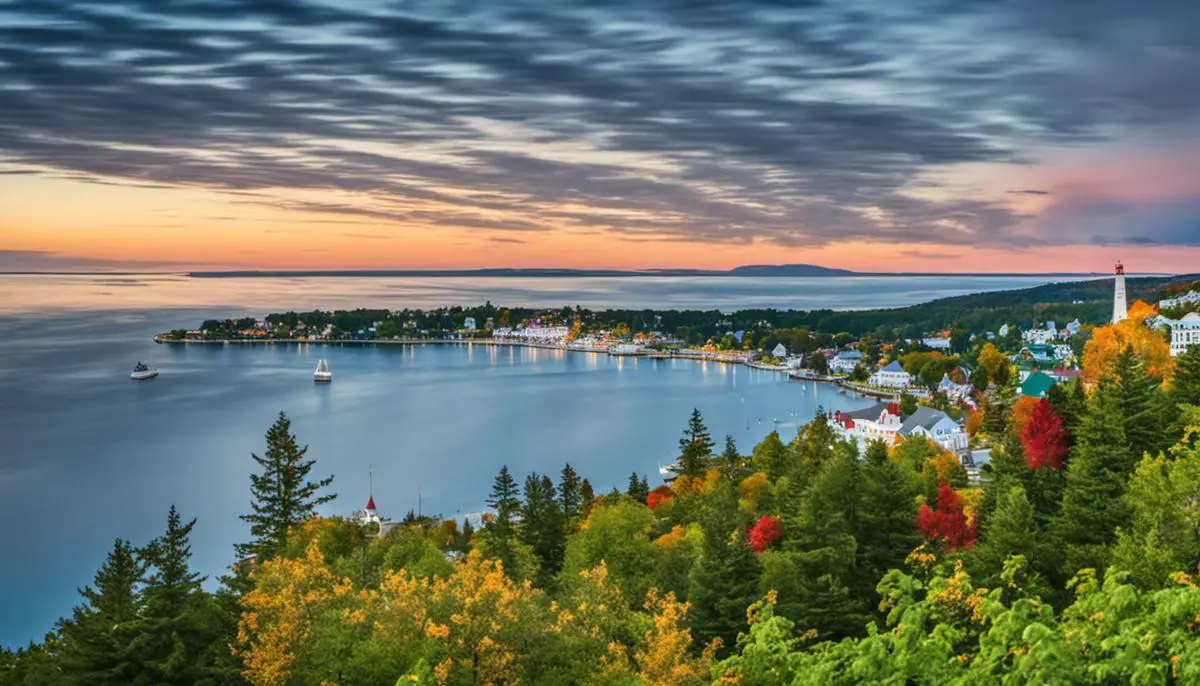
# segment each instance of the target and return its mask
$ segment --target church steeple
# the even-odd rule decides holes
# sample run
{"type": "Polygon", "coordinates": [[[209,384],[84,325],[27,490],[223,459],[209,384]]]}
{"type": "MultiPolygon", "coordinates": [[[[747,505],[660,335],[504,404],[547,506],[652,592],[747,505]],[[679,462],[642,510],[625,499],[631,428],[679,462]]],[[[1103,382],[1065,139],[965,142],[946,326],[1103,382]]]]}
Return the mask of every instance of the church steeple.
{"type": "Polygon", "coordinates": [[[1128,310],[1125,281],[1125,273],[1123,264],[1119,260],[1115,266],[1115,277],[1113,306],[1112,323],[1117,323],[1126,319],[1128,310]]]}

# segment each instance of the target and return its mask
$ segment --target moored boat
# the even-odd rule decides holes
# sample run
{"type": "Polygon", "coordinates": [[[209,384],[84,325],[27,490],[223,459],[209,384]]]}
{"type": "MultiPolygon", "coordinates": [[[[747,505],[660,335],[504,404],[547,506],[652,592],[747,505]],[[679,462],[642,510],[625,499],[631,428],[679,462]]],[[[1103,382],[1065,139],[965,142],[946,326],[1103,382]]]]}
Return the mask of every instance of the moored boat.
{"type": "Polygon", "coordinates": [[[332,381],[332,374],[325,359],[319,359],[314,375],[314,382],[319,383],[328,383],[332,381]]]}
{"type": "Polygon", "coordinates": [[[159,373],[157,369],[149,366],[141,362],[138,362],[129,376],[135,380],[146,380],[156,377],[159,373]]]}

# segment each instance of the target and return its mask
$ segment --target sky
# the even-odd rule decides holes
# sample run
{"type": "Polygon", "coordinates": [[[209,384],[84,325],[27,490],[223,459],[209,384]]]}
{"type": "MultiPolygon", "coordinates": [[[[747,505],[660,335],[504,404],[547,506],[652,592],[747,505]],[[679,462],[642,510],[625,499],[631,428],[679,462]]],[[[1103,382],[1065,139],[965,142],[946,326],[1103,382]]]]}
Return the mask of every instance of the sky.
{"type": "Polygon", "coordinates": [[[806,263],[868,271],[1107,272],[1118,258],[1133,272],[1200,271],[1200,4],[1183,0],[863,0],[859,1],[545,0],[7,0],[0,13],[0,271],[246,268],[470,268],[474,267],[721,268],[760,263],[806,263]]]}

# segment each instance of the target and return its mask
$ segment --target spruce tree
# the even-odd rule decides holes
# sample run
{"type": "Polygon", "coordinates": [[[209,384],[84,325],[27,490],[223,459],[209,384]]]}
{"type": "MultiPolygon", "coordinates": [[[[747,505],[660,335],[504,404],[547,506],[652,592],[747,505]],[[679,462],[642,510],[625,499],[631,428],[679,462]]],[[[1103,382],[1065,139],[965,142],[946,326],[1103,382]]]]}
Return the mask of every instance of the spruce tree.
{"type": "Polygon", "coordinates": [[[59,632],[63,640],[61,662],[63,673],[70,676],[73,683],[86,684],[113,684],[132,683],[142,669],[133,661],[132,644],[138,635],[138,620],[143,607],[138,585],[144,569],[130,543],[118,538],[94,578],[93,585],[79,590],[86,603],[75,608],[70,619],[59,620],[59,632]]]}
{"type": "Polygon", "coordinates": [[[499,560],[507,574],[516,575],[520,565],[518,547],[519,542],[516,521],[521,509],[520,493],[518,485],[504,464],[494,480],[493,488],[486,504],[495,511],[495,515],[485,522],[483,546],[486,556],[499,560]]]}
{"type": "Polygon", "coordinates": [[[673,468],[677,474],[695,477],[704,475],[713,455],[714,444],[698,408],[694,408],[682,438],[679,442],[680,453],[673,468]]]}
{"type": "Polygon", "coordinates": [[[1075,448],[1067,463],[1066,480],[1061,510],[1053,525],[1055,548],[1065,558],[1060,570],[1064,580],[1083,568],[1090,567],[1101,571],[1107,564],[1109,546],[1115,541],[1117,529],[1128,524],[1130,510],[1123,498],[1128,477],[1132,470],[1132,454],[1125,433],[1125,426],[1121,411],[1123,387],[1113,377],[1102,381],[1090,401],[1075,448]]]}
{"type": "Polygon", "coordinates": [[[1154,454],[1171,446],[1171,440],[1164,430],[1166,426],[1164,419],[1165,401],[1161,394],[1160,383],[1148,374],[1144,362],[1133,350],[1131,346],[1127,347],[1116,359],[1110,372],[1121,390],[1118,396],[1119,410],[1130,452],[1126,473],[1131,473],[1143,454],[1148,452],[1154,454]]]}
{"type": "Polygon", "coordinates": [[[580,514],[581,500],[581,484],[578,474],[568,462],[561,471],[558,489],[560,507],[566,520],[570,522],[576,519],[580,514]]]}
{"type": "Polygon", "coordinates": [[[911,551],[920,545],[921,540],[916,525],[917,505],[910,481],[888,457],[887,446],[881,441],[873,441],[868,447],[862,471],[860,505],[854,534],[857,544],[859,595],[871,607],[876,607],[875,586],[889,569],[900,568],[911,551]]]}
{"type": "Polygon", "coordinates": [[[580,484],[579,492],[580,496],[580,503],[581,513],[595,498],[594,488],[585,477],[580,484]]]}
{"type": "Polygon", "coordinates": [[[262,473],[251,474],[252,514],[242,515],[241,519],[249,523],[253,540],[249,543],[236,545],[238,555],[243,558],[254,555],[261,559],[270,558],[283,549],[291,528],[313,517],[317,507],[333,500],[336,494],[318,495],[318,491],[331,485],[333,476],[314,482],[306,480],[316,460],[306,460],[307,446],[300,448],[290,430],[290,421],[281,411],[277,420],[266,432],[267,449],[262,457],[250,454],[260,468],[262,473]]]}
{"type": "Polygon", "coordinates": [[[1188,347],[1186,351],[1175,358],[1175,366],[1168,395],[1169,401],[1174,405],[1187,404],[1200,406],[1200,344],[1193,344],[1188,347]]]}
{"type": "Polygon", "coordinates": [[[732,435],[726,435],[724,449],[719,460],[719,465],[724,476],[732,481],[738,481],[744,470],[744,460],[738,451],[732,435]]]}
{"type": "Polygon", "coordinates": [[[720,638],[726,652],[735,647],[738,634],[747,629],[746,608],[758,598],[759,565],[756,555],[750,548],[737,511],[737,499],[730,484],[724,482],[712,496],[712,508],[703,523],[704,539],[700,561],[693,571],[689,595],[693,625],[698,643],[705,644],[716,638],[720,638]]]}
{"type": "Polygon", "coordinates": [[[641,478],[635,471],[630,476],[626,494],[633,500],[640,503],[645,503],[649,493],[648,482],[645,478],[641,478]]]}
{"type": "Polygon", "coordinates": [[[562,568],[565,545],[565,531],[562,510],[556,498],[555,487],[549,477],[534,473],[527,476],[524,485],[524,501],[521,507],[521,540],[531,548],[538,561],[537,584],[545,588],[562,568]]]}
{"type": "Polygon", "coordinates": [[[972,552],[978,568],[977,579],[990,587],[1002,585],[1001,574],[1006,560],[1012,555],[1023,555],[1034,570],[1042,568],[1043,557],[1040,553],[1040,533],[1033,508],[1021,484],[1009,481],[996,484],[999,494],[996,507],[983,530],[980,544],[972,552]]]}
{"type": "Polygon", "coordinates": [[[140,553],[150,572],[146,579],[144,594],[147,617],[177,617],[190,599],[200,590],[204,577],[190,570],[189,563],[191,555],[190,534],[196,522],[194,518],[184,525],[175,506],[171,504],[168,514],[166,531],[147,546],[140,553]]]}

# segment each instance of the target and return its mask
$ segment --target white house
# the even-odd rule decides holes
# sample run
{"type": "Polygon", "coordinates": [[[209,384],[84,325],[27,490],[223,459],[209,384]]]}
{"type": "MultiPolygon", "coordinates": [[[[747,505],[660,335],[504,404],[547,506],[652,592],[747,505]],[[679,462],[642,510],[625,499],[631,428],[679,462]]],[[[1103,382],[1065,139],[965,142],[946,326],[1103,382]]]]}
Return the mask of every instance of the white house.
{"type": "Polygon", "coordinates": [[[1158,306],[1160,310],[1188,304],[1200,302],[1200,291],[1192,291],[1170,299],[1166,299],[1159,301],[1158,306]]]}
{"type": "Polygon", "coordinates": [[[467,330],[475,330],[477,329],[475,317],[465,317],[463,328],[467,330]]]}
{"type": "Polygon", "coordinates": [[[951,342],[949,338],[938,338],[923,338],[921,342],[923,346],[936,350],[949,350],[951,342]]]}
{"type": "Polygon", "coordinates": [[[1010,328],[1009,324],[1005,323],[999,329],[997,334],[1001,337],[1005,337],[1009,334],[1010,328]]]}
{"type": "Polygon", "coordinates": [[[862,354],[857,351],[840,351],[829,362],[829,368],[832,373],[849,373],[853,371],[857,365],[861,363],[862,359],[862,354]]]}
{"type": "Polygon", "coordinates": [[[882,440],[889,446],[893,444],[898,431],[902,426],[897,403],[879,403],[865,409],[848,412],[836,412],[832,417],[834,424],[846,438],[857,441],[861,447],[874,440],[882,440]]]}
{"type": "Polygon", "coordinates": [[[1037,328],[1023,331],[1021,332],[1022,339],[1026,344],[1037,345],[1045,345],[1054,341],[1057,337],[1057,333],[1056,329],[1048,328],[1037,328]]]}
{"type": "Polygon", "coordinates": [[[967,397],[970,393],[972,387],[968,384],[959,384],[953,381],[949,378],[948,374],[944,374],[936,389],[951,399],[959,399],[967,397]]]}
{"type": "Polygon", "coordinates": [[[880,386],[896,388],[906,388],[912,383],[912,376],[903,370],[898,361],[893,361],[876,372],[870,377],[869,384],[876,386],[880,386]]]}
{"type": "Polygon", "coordinates": [[[919,407],[915,412],[904,420],[897,434],[906,438],[921,436],[930,439],[947,450],[960,455],[968,451],[968,438],[965,429],[943,412],[929,407],[919,407]]]}
{"type": "Polygon", "coordinates": [[[1185,352],[1192,345],[1200,345],[1200,313],[1192,312],[1187,314],[1179,320],[1171,323],[1171,332],[1170,355],[1176,356],[1185,352]]]}
{"type": "Polygon", "coordinates": [[[772,357],[783,359],[787,357],[788,352],[785,346],[780,342],[772,351],[772,357]]]}

